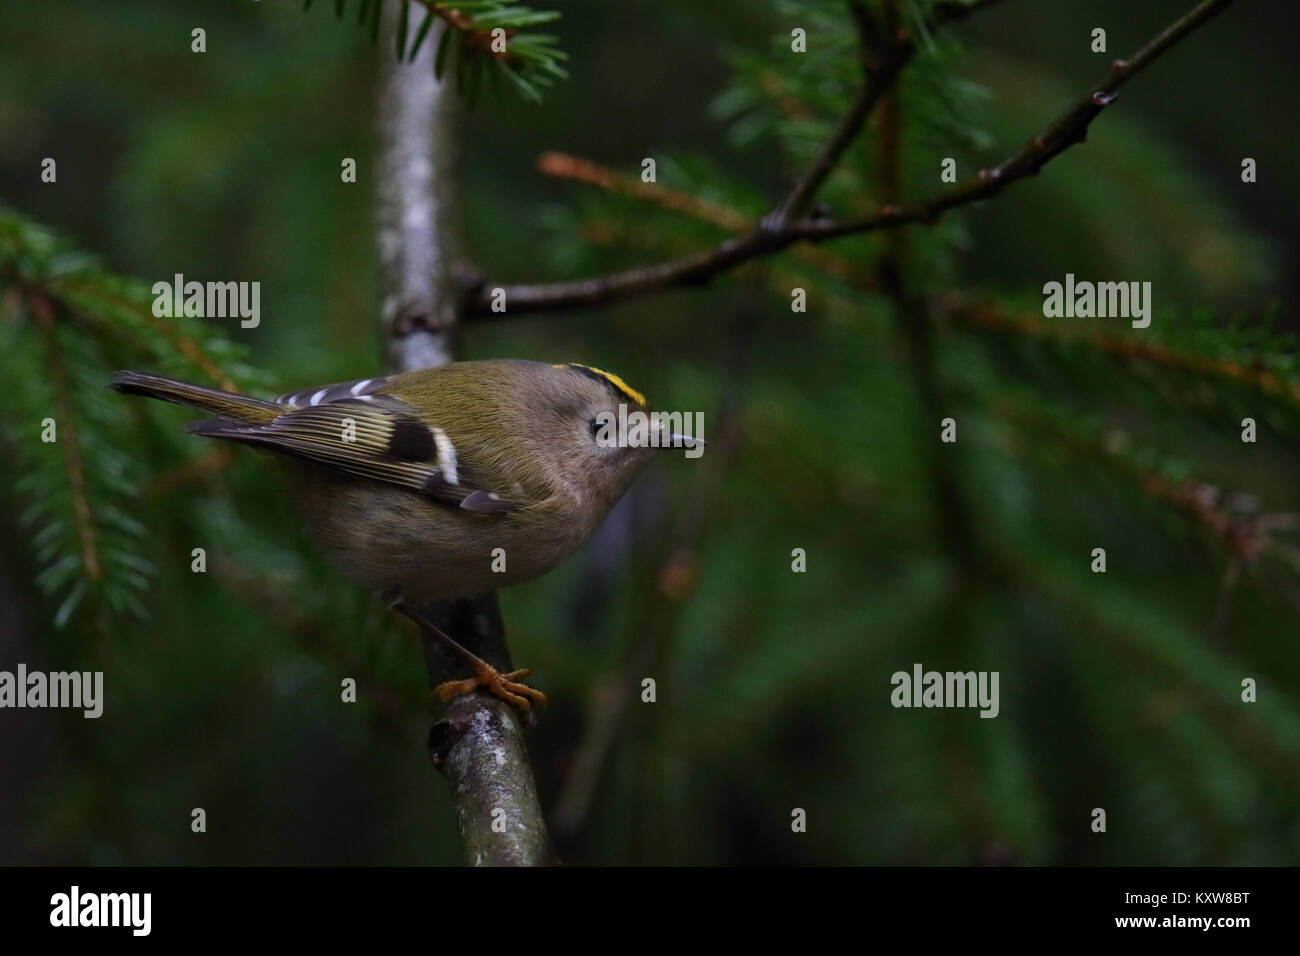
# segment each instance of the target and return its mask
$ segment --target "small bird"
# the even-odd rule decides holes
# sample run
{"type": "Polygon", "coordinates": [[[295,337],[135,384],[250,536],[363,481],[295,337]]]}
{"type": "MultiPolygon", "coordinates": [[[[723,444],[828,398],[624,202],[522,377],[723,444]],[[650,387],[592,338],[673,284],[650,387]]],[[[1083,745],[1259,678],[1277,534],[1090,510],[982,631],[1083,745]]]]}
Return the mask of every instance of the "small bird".
{"type": "MultiPolygon", "coordinates": [[[[428,621],[414,605],[427,600],[466,597],[537,577],[561,563],[586,540],[658,447],[692,447],[703,438],[659,433],[639,444],[610,442],[600,429],[620,410],[646,412],[646,399],[616,375],[588,366],[501,359],[467,362],[314,388],[264,400],[138,371],[116,372],[111,388],[198,408],[217,417],[188,424],[189,432],[281,453],[289,467],[294,498],[309,538],[351,579],[380,593],[391,608],[414,620],[467,661],[475,677],[441,684],[435,692],[443,702],[481,687],[524,711],[546,695],[522,683],[529,669],[500,672],[428,621]]],[[[650,415],[651,429],[662,425],[650,415]]]]}

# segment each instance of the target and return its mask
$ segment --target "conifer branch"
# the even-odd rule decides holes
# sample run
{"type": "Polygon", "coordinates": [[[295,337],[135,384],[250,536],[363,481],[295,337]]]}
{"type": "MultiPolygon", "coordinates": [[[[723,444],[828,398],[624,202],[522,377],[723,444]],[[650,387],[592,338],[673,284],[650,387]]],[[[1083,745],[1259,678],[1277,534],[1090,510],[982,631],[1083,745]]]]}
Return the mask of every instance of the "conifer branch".
{"type": "Polygon", "coordinates": [[[240,386],[215,358],[211,356],[198,339],[184,330],[174,319],[164,320],[155,315],[151,309],[134,299],[105,288],[92,277],[75,275],[54,279],[50,286],[55,293],[72,301],[92,297],[100,304],[110,304],[116,309],[129,311],[174,345],[177,351],[208,377],[213,384],[226,391],[241,392],[240,386]]]}
{"type": "Polygon", "coordinates": [[[95,530],[86,476],[86,470],[68,376],[59,347],[53,306],[43,290],[30,289],[28,298],[46,354],[47,366],[59,416],[57,426],[63,431],[63,438],[58,442],[64,457],[77,532],[81,547],[81,562],[86,578],[92,582],[98,582],[102,576],[98,539],[95,530]]]}
{"type": "Polygon", "coordinates": [[[879,26],[874,16],[863,3],[852,0],[849,7],[859,41],[859,55],[864,75],[863,86],[830,136],[822,145],[808,167],[762,225],[765,230],[779,232],[793,219],[803,215],[819,189],[856,139],[869,115],[891,88],[896,77],[916,53],[916,44],[908,37],[882,39],[879,35],[879,26]]]}
{"type": "Polygon", "coordinates": [[[1161,341],[1148,335],[1102,332],[1068,326],[1031,313],[1012,311],[991,302],[973,301],[956,292],[937,298],[935,307],[938,315],[975,331],[1018,335],[1033,339],[1081,346],[1122,361],[1132,359],[1149,362],[1157,366],[1210,376],[1243,385],[1268,396],[1281,398],[1300,405],[1300,378],[1286,375],[1268,364],[1277,355],[1258,352],[1231,357],[1197,351],[1193,348],[1161,341]]]}
{"type": "Polygon", "coordinates": [[[107,272],[86,255],[70,248],[50,231],[0,207],[0,280],[6,317],[0,359],[8,382],[13,423],[55,418],[58,446],[44,453],[30,449],[30,435],[15,432],[11,459],[18,471],[16,486],[29,502],[19,522],[33,528],[30,545],[40,570],[35,581],[45,593],[60,598],[53,624],[62,628],[88,596],[96,599],[96,621],[108,621],[106,614],[146,614],[141,597],[148,589],[154,568],[143,545],[144,527],[130,514],[143,484],[120,452],[135,436],[118,403],[104,401],[99,389],[112,373],[105,359],[144,352],[151,363],[183,376],[206,375],[233,389],[252,380],[251,369],[239,362],[240,348],[195,318],[177,314],[169,323],[152,315],[149,285],[107,272]]]}
{"type": "Polygon", "coordinates": [[[1234,559],[1250,564],[1265,552],[1277,553],[1288,559],[1286,543],[1274,537],[1278,531],[1294,530],[1293,515],[1234,512],[1221,503],[1227,496],[1213,483],[1179,475],[1171,462],[1153,464],[1150,450],[1138,454],[1126,433],[1118,432],[1104,433],[1093,426],[1067,423],[1062,416],[1032,405],[1004,392],[994,400],[994,406],[999,416],[1045,437],[1058,449],[1068,454],[1095,461],[1145,495],[1171,506],[1191,523],[1205,532],[1234,559]]]}
{"type": "MultiPolygon", "coordinates": [[[[746,227],[752,219],[739,209],[656,183],[646,183],[634,176],[619,173],[586,159],[559,152],[548,152],[539,156],[537,163],[540,172],[553,177],[585,183],[615,194],[643,200],[666,210],[731,231],[746,227]]],[[[790,253],[800,260],[839,280],[868,291],[877,288],[874,279],[862,271],[860,264],[812,244],[793,247],[790,253]]],[[[610,241],[611,236],[601,236],[591,241],[610,241]]]]}
{"type": "MultiPolygon", "coordinates": [[[[411,0],[427,9],[431,15],[439,19],[450,29],[464,35],[464,47],[472,53],[485,53],[510,65],[519,65],[519,56],[508,49],[496,52],[492,47],[492,29],[479,26],[473,17],[467,14],[457,7],[431,0],[411,0]]],[[[507,40],[519,32],[516,28],[505,30],[507,40]]]]}
{"type": "MultiPolygon", "coordinates": [[[[1118,97],[1116,91],[1187,35],[1229,6],[1234,0],[1204,0],[1126,60],[1115,60],[1105,77],[1079,101],[997,166],[983,170],[956,186],[929,199],[901,205],[886,205],[873,215],[845,221],[789,218],[781,214],[802,204],[824,178],[822,168],[826,159],[839,159],[846,141],[859,127],[854,122],[865,103],[873,106],[890,82],[866,85],[842,122],[788,196],[757,225],[710,248],[669,261],[585,279],[550,283],[504,286],[506,311],[492,312],[493,284],[485,282],[472,296],[467,306],[472,316],[516,316],[533,312],[597,306],[670,288],[701,285],[751,259],[774,255],[799,242],[819,242],[917,223],[933,224],[946,211],[991,197],[1022,178],[1037,174],[1045,164],[1073,144],[1083,142],[1091,122],[1118,97]]],[[[913,37],[902,29],[886,51],[872,63],[883,80],[892,81],[915,50],[913,37]]],[[[949,21],[989,5],[977,3],[944,5],[949,21]]]]}
{"type": "Polygon", "coordinates": [[[537,157],[537,169],[544,175],[583,183],[614,193],[640,199],[671,211],[733,231],[746,227],[752,220],[742,211],[654,182],[645,182],[634,176],[620,173],[583,158],[560,152],[548,151],[537,157]]]}
{"type": "MultiPolygon", "coordinates": [[[[849,0],[849,10],[859,42],[859,57],[864,76],[863,87],[807,169],[769,217],[768,228],[777,228],[804,214],[818,190],[839,163],[860,132],[868,116],[893,87],[895,79],[917,52],[917,45],[910,32],[894,19],[881,26],[872,10],[859,0],[849,0]]],[[[937,5],[933,12],[934,26],[952,23],[1004,0],[976,0],[972,3],[948,2],[937,5]]]]}
{"type": "MultiPolygon", "coordinates": [[[[491,63],[525,99],[540,103],[542,90],[568,75],[563,65],[568,56],[556,46],[556,36],[533,32],[533,28],[560,18],[559,12],[534,10],[511,0],[464,0],[448,4],[433,0],[396,0],[396,12],[390,15],[387,0],[361,0],[357,5],[357,25],[369,31],[372,44],[377,43],[385,17],[392,31],[397,61],[413,62],[431,39],[436,52],[428,61],[439,79],[450,62],[462,92],[473,96],[481,71],[466,69],[470,64],[491,63]],[[425,11],[419,26],[412,30],[412,9],[425,11]]],[[[334,0],[336,18],[344,16],[346,0],[334,0]]],[[[314,0],[304,0],[304,10],[309,10],[314,0]]]]}

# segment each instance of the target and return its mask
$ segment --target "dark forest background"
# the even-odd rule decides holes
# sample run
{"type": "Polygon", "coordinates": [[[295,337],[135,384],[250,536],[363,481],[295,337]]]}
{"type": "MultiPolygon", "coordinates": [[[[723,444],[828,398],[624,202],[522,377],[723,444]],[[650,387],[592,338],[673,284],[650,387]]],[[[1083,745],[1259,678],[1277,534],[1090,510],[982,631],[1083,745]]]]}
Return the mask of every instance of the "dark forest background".
{"type": "MultiPolygon", "coordinates": [[[[880,233],[818,246],[832,261],[788,253],[713,283],[589,310],[469,322],[461,357],[512,356],[608,367],[664,407],[705,411],[708,438],[732,434],[698,462],[666,460],[635,487],[584,553],[548,577],[501,593],[512,650],[553,701],[528,739],[543,801],[565,859],[573,863],[1296,864],[1300,859],[1300,539],[1289,516],[1300,511],[1300,370],[1295,357],[1300,149],[1294,4],[1240,1],[1137,77],[1078,145],[996,199],[908,230],[910,281],[934,303],[982,303],[932,311],[934,363],[918,370],[904,316],[868,282],[887,246],[880,233]],[[1115,320],[1043,320],[1040,287],[1070,272],[1087,279],[1152,281],[1157,313],[1145,334],[1115,320]],[[1002,714],[890,708],[889,675],[919,661],[930,669],[1000,671],[1002,714]],[[934,492],[935,468],[952,467],[973,539],[963,540],[934,492]],[[949,466],[936,465],[939,425],[924,397],[931,384],[960,425],[949,466]],[[659,702],[639,702],[640,677],[657,677],[659,702]],[[808,312],[791,313],[789,289],[808,289],[808,312]],[[1259,183],[1240,182],[1244,156],[1259,161],[1259,183]],[[1259,703],[1240,702],[1242,678],[1258,680],[1259,703]],[[1243,417],[1259,422],[1258,443],[1240,442],[1243,417]],[[1090,573],[1092,548],[1107,549],[1108,572],[1090,573]],[[1089,830],[1094,806],[1108,810],[1107,834],[1089,830]],[[791,573],[791,549],[806,549],[808,572],[791,573]],[[807,833],[791,832],[792,809],[807,810],[807,833]]],[[[131,403],[101,389],[113,367],[168,353],[112,303],[101,275],[79,303],[101,325],[69,323],[46,340],[16,293],[29,275],[90,268],[141,279],[260,280],[262,325],[249,331],[230,320],[193,335],[239,383],[272,393],[379,372],[372,165],[378,47],[328,3],[0,2],[0,370],[11,386],[0,460],[0,669],[104,670],[107,698],[101,720],[55,711],[0,711],[0,864],[457,863],[461,858],[445,785],[423,755],[429,715],[419,644],[375,598],[341,582],[302,542],[271,460],[240,448],[225,458],[181,430],[186,411],[131,403]],[[91,498],[121,554],[125,591],[76,592],[76,561],[52,575],[69,507],[63,464],[36,437],[52,404],[50,355],[67,373],[93,473],[91,498]],[[342,678],[357,678],[360,703],[339,703],[342,678]],[[359,183],[339,182],[340,159],[358,159],[359,183]],[[209,573],[190,573],[193,546],[208,548],[209,573]],[[58,158],[58,184],[39,181],[44,156],[58,158]],[[208,833],[190,833],[191,808],[207,809],[208,833]],[[207,54],[190,53],[192,27],[207,29],[207,54]]],[[[535,102],[485,89],[466,113],[461,204],[470,253],[494,284],[587,275],[700,248],[726,232],[654,201],[543,174],[538,155],[560,150],[632,178],[652,155],[661,187],[752,219],[769,207],[848,102],[853,38],[841,3],[552,1],[570,76],[535,102]],[[812,53],[794,60],[788,32],[802,24],[812,53]]],[[[1107,67],[1189,8],[1190,1],[1007,2],[936,38],[902,80],[904,197],[938,192],[938,159],[956,156],[961,173],[999,161],[1088,89],[1107,67]],[[1095,26],[1108,29],[1109,54],[1088,51],[1095,26]]],[[[826,189],[834,210],[867,210],[880,194],[874,122],[826,189]]]]}

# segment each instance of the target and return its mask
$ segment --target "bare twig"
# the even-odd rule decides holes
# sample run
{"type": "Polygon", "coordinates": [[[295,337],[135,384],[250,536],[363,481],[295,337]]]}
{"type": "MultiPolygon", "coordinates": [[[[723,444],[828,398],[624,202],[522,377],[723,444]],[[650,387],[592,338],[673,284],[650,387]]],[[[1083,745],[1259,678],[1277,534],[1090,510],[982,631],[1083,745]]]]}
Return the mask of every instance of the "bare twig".
{"type": "MultiPolygon", "coordinates": [[[[378,220],[384,319],[390,366],[403,371],[451,362],[462,294],[457,278],[460,250],[455,210],[457,102],[449,81],[435,78],[431,61],[438,42],[434,35],[409,65],[381,56],[378,220]]],[[[447,777],[467,860],[473,865],[531,865],[555,862],[515,712],[501,700],[479,693],[455,699],[429,733],[429,753],[436,767],[447,777]]],[[[495,593],[421,606],[423,615],[490,663],[509,670],[509,656],[495,593]]],[[[430,634],[423,641],[431,686],[463,675],[430,634]]]]}
{"type": "MultiPolygon", "coordinates": [[[[1019,179],[1035,174],[1051,159],[1084,138],[1091,123],[1116,98],[1117,90],[1188,34],[1229,6],[1234,0],[1204,0],[1127,60],[1115,60],[1105,77],[1078,102],[999,165],[984,170],[932,198],[904,205],[887,205],[871,216],[844,221],[783,218],[781,212],[789,203],[789,197],[751,230],[729,238],[712,248],[654,265],[637,267],[599,277],[555,283],[504,286],[506,311],[492,312],[493,286],[485,282],[467,305],[472,316],[516,316],[532,312],[599,305],[675,287],[700,285],[748,260],[775,254],[799,242],[818,242],[916,223],[933,223],[947,210],[991,197],[1019,179]]],[[[852,121],[870,96],[872,104],[889,85],[868,83],[792,193],[801,205],[824,178],[823,159],[837,160],[856,127],[852,121]]],[[[905,29],[897,32],[887,53],[868,59],[868,69],[881,69],[882,80],[891,80],[914,51],[914,40],[905,29]]],[[[987,3],[959,4],[942,4],[944,22],[954,20],[991,5],[987,3]]]]}
{"type": "Polygon", "coordinates": [[[1231,4],[1234,0],[1205,0],[1187,14],[1163,31],[1130,58],[1113,61],[1106,75],[1069,109],[997,166],[981,170],[953,188],[927,200],[903,206],[886,206],[874,215],[855,220],[827,223],[801,223],[794,227],[797,239],[818,241],[911,223],[932,223],[946,210],[993,196],[1020,179],[1037,174],[1048,161],[1073,145],[1085,141],[1088,129],[1094,119],[1117,99],[1118,90],[1180,40],[1231,4]]]}
{"type": "MultiPolygon", "coordinates": [[[[538,157],[538,169],[546,175],[585,183],[614,193],[633,197],[727,230],[738,230],[747,226],[752,220],[741,210],[656,183],[644,183],[637,177],[619,173],[583,158],[556,152],[547,152],[538,157]]],[[[813,244],[793,247],[790,253],[801,261],[817,268],[831,277],[865,291],[874,291],[877,286],[873,277],[863,272],[859,263],[813,244]]],[[[613,233],[604,235],[593,241],[614,241],[613,233]]]]}

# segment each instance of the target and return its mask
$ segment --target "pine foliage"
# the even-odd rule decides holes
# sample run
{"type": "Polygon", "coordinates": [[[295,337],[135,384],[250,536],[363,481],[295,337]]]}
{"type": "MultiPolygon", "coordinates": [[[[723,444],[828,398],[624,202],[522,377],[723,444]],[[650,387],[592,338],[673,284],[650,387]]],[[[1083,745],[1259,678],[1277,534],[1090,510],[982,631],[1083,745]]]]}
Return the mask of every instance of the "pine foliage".
{"type": "MultiPolygon", "coordinates": [[[[394,34],[395,54],[399,60],[413,61],[439,21],[445,25],[436,34],[435,72],[440,78],[449,67],[456,77],[457,84],[472,100],[485,75],[495,88],[503,77],[518,94],[528,101],[540,103],[545,89],[568,76],[563,64],[568,56],[558,47],[555,35],[536,32],[535,28],[559,19],[559,12],[536,10],[504,0],[469,0],[453,3],[439,3],[428,0],[393,0],[397,5],[397,27],[394,34]]],[[[354,4],[357,24],[367,30],[371,43],[378,43],[384,0],[359,0],[354,4]]],[[[337,19],[343,19],[348,12],[347,0],[334,0],[333,7],[337,19]]],[[[310,10],[315,0],[304,0],[304,11],[310,10]]]]}

